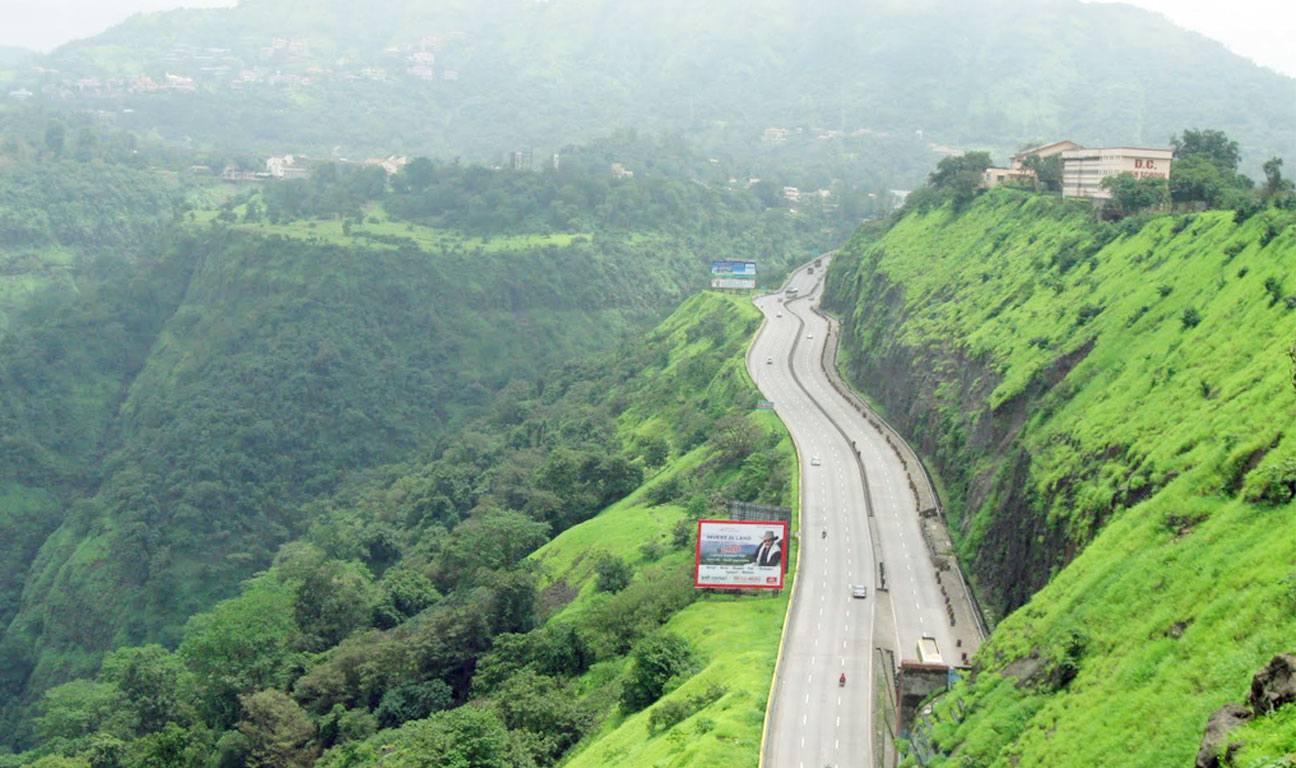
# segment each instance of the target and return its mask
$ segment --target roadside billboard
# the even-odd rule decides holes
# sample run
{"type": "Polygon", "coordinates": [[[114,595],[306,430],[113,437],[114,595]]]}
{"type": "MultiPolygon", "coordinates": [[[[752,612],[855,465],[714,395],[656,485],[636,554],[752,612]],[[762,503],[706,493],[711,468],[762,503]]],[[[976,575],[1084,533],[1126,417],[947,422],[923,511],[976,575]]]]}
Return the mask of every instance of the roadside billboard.
{"type": "Polygon", "coordinates": [[[763,521],[699,520],[697,532],[697,547],[695,555],[695,587],[779,589],[783,588],[788,534],[787,522],[763,521]]]}
{"type": "Polygon", "coordinates": [[[756,279],[726,278],[713,278],[711,281],[711,288],[726,289],[745,289],[752,290],[756,289],[756,279]]]}
{"type": "Polygon", "coordinates": [[[756,262],[748,261],[712,261],[711,272],[713,276],[720,277],[748,278],[753,280],[757,277],[756,262]]]}

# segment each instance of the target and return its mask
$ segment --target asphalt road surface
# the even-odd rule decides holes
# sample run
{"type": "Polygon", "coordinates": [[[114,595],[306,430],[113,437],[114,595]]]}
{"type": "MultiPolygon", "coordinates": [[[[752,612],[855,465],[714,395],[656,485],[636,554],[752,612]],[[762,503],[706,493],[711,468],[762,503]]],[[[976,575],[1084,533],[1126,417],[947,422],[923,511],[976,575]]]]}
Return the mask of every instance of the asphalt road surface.
{"type": "Polygon", "coordinates": [[[916,659],[917,640],[924,634],[936,637],[947,664],[955,654],[942,594],[919,527],[915,500],[898,457],[881,435],[832,388],[819,364],[828,326],[808,305],[818,302],[824,268],[814,268],[813,275],[800,269],[786,285],[798,289],[800,298],[789,301],[783,292],[755,300],[768,321],[749,351],[748,364],[756,383],[788,427],[797,445],[802,476],[801,552],[795,597],[780,663],[764,757],[765,768],[814,768],[874,765],[870,733],[877,704],[873,682],[877,645],[898,649],[897,658],[916,659]],[[864,481],[851,441],[861,453],[880,541],[871,541],[864,481]],[[879,596],[875,545],[885,563],[888,590],[879,596]],[[868,586],[868,598],[852,598],[853,585],[868,586]],[[845,687],[838,684],[842,673],[848,678],[845,687]]]}

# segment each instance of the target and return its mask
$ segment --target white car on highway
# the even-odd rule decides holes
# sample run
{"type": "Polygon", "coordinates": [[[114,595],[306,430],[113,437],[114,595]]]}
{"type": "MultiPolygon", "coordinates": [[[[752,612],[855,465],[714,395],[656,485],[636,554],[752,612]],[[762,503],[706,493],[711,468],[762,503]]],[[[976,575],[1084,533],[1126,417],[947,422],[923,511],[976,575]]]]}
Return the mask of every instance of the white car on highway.
{"type": "Polygon", "coordinates": [[[821,466],[821,461],[820,457],[816,455],[817,456],[812,456],[810,462],[812,466],[821,466]]]}

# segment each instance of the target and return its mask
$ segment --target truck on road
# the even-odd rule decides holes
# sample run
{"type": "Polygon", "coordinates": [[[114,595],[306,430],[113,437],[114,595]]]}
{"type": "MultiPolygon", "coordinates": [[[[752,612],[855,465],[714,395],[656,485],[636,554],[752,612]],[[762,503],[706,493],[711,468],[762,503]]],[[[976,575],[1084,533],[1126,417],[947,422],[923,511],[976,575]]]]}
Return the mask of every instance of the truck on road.
{"type": "Polygon", "coordinates": [[[918,659],[921,664],[943,665],[944,662],[940,654],[939,648],[936,639],[932,636],[924,634],[920,638],[917,644],[917,655],[918,659]]]}

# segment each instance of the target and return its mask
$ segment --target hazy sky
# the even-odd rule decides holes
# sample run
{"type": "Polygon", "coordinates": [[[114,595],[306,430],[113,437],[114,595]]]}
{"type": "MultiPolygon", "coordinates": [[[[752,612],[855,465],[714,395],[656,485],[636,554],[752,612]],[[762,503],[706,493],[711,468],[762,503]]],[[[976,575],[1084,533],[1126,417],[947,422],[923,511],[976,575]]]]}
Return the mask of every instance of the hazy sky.
{"type": "MultiPolygon", "coordinates": [[[[1220,41],[1237,53],[1290,76],[1296,77],[1296,5],[1292,0],[1127,0],[1131,4],[1161,13],[1180,25],[1220,41]]],[[[70,40],[95,34],[137,12],[179,7],[234,6],[234,0],[0,0],[0,45],[15,45],[45,51],[70,40]]],[[[1086,0],[1093,2],[1110,2],[1114,0],[1086,0]]]]}

